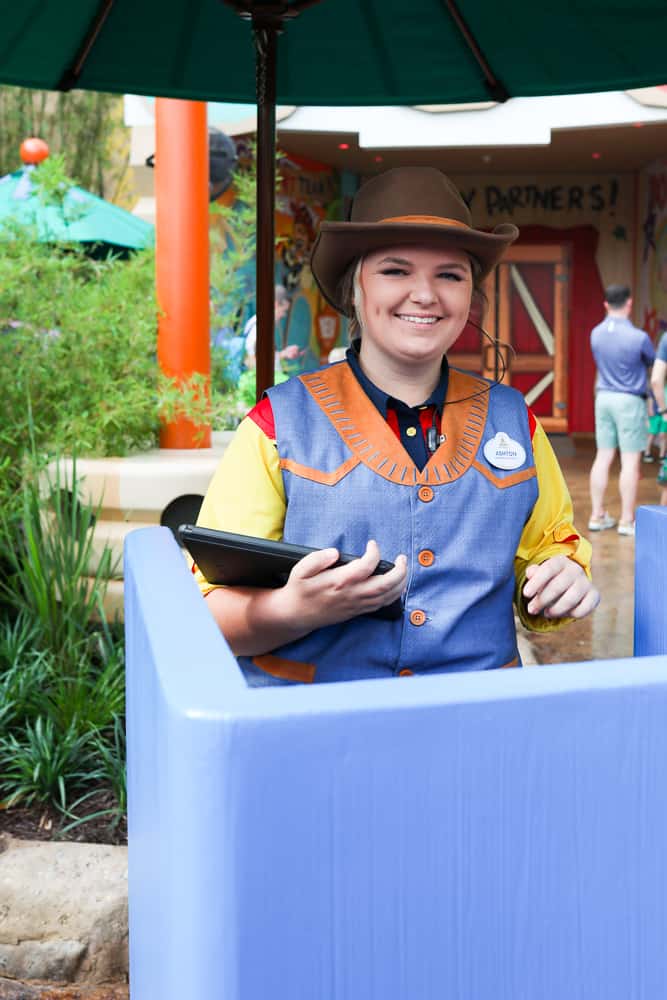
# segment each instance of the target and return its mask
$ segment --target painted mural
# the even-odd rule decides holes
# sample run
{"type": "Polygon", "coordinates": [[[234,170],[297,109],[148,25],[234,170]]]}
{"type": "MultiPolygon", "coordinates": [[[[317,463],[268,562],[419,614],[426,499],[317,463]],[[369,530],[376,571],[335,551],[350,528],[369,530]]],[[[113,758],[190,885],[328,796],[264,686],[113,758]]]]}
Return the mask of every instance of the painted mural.
{"type": "MultiPolygon", "coordinates": [[[[290,156],[280,160],[279,169],[281,180],[276,200],[276,234],[275,281],[287,289],[290,300],[290,311],[276,330],[276,349],[292,344],[300,348],[299,361],[283,362],[283,367],[291,374],[316,367],[325,362],[331,350],[346,339],[346,323],[320,294],[309,268],[310,254],[320,220],[338,218],[340,207],[340,184],[337,172],[327,165],[290,156]]],[[[232,324],[240,331],[249,317],[255,313],[254,293],[255,269],[253,258],[241,268],[245,300],[232,324]]],[[[212,323],[212,343],[228,348],[240,340],[240,335],[235,336],[230,323],[212,323]]],[[[212,214],[211,227],[219,230],[228,249],[233,248],[233,238],[223,218],[212,214]]],[[[217,200],[220,205],[232,208],[236,203],[237,193],[232,186],[217,200]]],[[[236,140],[240,160],[252,154],[244,137],[236,140]]]]}
{"type": "Polygon", "coordinates": [[[468,176],[453,177],[470,207],[474,223],[483,228],[490,228],[502,222],[513,222],[519,226],[540,226],[562,230],[589,225],[600,235],[597,242],[596,261],[602,285],[632,281],[634,266],[633,227],[634,211],[634,181],[631,173],[586,174],[571,174],[514,175],[510,177],[468,176]]]}
{"type": "Polygon", "coordinates": [[[604,287],[610,283],[634,283],[636,249],[635,202],[636,183],[633,174],[593,172],[582,174],[499,175],[461,176],[454,178],[469,205],[475,225],[490,229],[502,222],[513,222],[520,227],[519,247],[560,246],[566,250],[564,272],[559,280],[566,282],[566,335],[562,340],[567,354],[568,432],[592,432],[594,425],[593,407],[595,370],[589,342],[590,329],[603,317],[604,287]]]}
{"type": "Polygon", "coordinates": [[[643,327],[655,341],[667,328],[667,159],[653,163],[640,173],[640,216],[638,220],[639,239],[638,254],[638,266],[640,301],[640,320],[643,327]]]}
{"type": "Polygon", "coordinates": [[[276,231],[279,241],[277,257],[276,280],[287,288],[292,302],[283,335],[284,343],[297,344],[303,352],[300,364],[301,371],[326,362],[330,351],[344,338],[344,322],[336,311],[323,299],[316,286],[309,267],[310,254],[320,220],[340,218],[340,185],[338,175],[332,168],[319,163],[289,156],[281,160],[280,169],[282,179],[277,200],[276,231]]]}

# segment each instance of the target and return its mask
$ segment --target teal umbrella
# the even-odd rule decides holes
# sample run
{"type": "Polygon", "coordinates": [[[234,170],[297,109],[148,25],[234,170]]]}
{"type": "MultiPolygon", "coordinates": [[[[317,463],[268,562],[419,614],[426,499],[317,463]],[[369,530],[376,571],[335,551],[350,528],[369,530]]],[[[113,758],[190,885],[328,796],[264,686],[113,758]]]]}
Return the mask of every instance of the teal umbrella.
{"type": "Polygon", "coordinates": [[[62,242],[69,241],[98,246],[102,245],[123,250],[134,250],[152,246],[154,242],[154,229],[153,225],[75,185],[69,185],[60,205],[44,203],[33,178],[34,166],[26,166],[19,170],[0,178],[0,234],[10,232],[12,224],[29,227],[40,242],[62,242]]]}
{"type": "Polygon", "coordinates": [[[258,106],[257,293],[258,317],[257,378],[259,391],[273,382],[273,226],[275,105],[379,105],[503,101],[513,96],[579,93],[657,85],[665,83],[665,38],[667,34],[667,5],[662,0],[561,0],[557,3],[500,3],[492,0],[374,0],[140,0],[32,0],[4,5],[0,49],[0,83],[64,90],[73,88],[218,101],[247,102],[256,98],[258,106]]]}

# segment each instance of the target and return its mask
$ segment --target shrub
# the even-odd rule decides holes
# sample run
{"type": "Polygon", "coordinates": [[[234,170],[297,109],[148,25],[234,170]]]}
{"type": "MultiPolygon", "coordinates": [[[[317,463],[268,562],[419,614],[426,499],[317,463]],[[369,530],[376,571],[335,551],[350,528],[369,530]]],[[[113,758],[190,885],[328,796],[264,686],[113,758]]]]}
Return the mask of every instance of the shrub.
{"type": "Polygon", "coordinates": [[[103,787],[113,794],[116,804],[109,814],[111,823],[117,825],[124,810],[124,745],[122,734],[124,707],[124,659],[121,629],[105,619],[103,600],[112,556],[103,552],[96,575],[87,576],[96,511],[81,500],[75,465],[71,482],[64,484],[57,475],[45,485],[33,457],[19,492],[20,501],[11,518],[4,514],[0,520],[0,545],[7,554],[7,576],[0,583],[5,606],[0,624],[0,800],[5,806],[38,804],[53,805],[72,819],[75,809],[89,802],[89,792],[103,787]]]}
{"type": "Polygon", "coordinates": [[[7,453],[17,457],[29,445],[29,431],[33,430],[36,450],[76,450],[77,454],[123,455],[155,444],[159,427],[153,251],[141,251],[125,261],[89,259],[80,248],[54,248],[23,237],[4,242],[0,263],[0,427],[7,453]]]}

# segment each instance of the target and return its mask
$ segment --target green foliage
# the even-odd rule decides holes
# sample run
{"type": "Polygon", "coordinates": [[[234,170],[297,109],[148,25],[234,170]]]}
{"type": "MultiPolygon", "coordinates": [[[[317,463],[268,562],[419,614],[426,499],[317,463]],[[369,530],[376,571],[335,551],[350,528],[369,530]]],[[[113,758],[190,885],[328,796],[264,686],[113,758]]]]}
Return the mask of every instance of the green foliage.
{"type": "MultiPolygon", "coordinates": [[[[88,642],[88,625],[96,615],[103,626],[95,641],[104,645],[101,651],[103,658],[110,643],[102,606],[105,590],[113,569],[110,549],[104,550],[93,573],[93,529],[97,511],[82,503],[57,471],[52,479],[47,472],[42,473],[43,486],[29,479],[21,489],[20,528],[21,546],[12,545],[7,552],[10,574],[9,581],[1,585],[9,602],[14,604],[19,614],[28,619],[39,636],[41,646],[52,651],[66,669],[75,667],[81,655],[81,645],[88,642]]],[[[13,526],[6,524],[5,535],[10,535],[13,526]]],[[[76,464],[71,478],[77,483],[76,464]]]]}
{"type": "Polygon", "coordinates": [[[154,289],[154,252],[140,252],[126,261],[89,259],[81,249],[56,247],[32,242],[24,231],[5,243],[0,258],[0,453],[6,457],[0,469],[0,503],[18,485],[23,453],[33,445],[38,453],[75,452],[80,455],[124,455],[156,445],[159,425],[158,365],[156,355],[156,309],[154,289]]]}
{"type": "Polygon", "coordinates": [[[48,142],[52,154],[64,153],[78,184],[102,197],[116,201],[127,180],[129,157],[125,130],[122,123],[122,96],[83,91],[60,93],[7,86],[0,86],[0,176],[20,168],[19,149],[22,141],[29,136],[38,136],[48,142]]]}
{"type": "Polygon", "coordinates": [[[211,215],[220,219],[223,225],[212,224],[210,231],[211,326],[213,330],[220,327],[229,331],[231,335],[240,335],[246,318],[248,304],[254,299],[254,274],[252,270],[255,259],[256,235],[256,166],[255,151],[253,147],[249,159],[239,163],[234,173],[233,181],[236,198],[234,205],[228,207],[215,202],[211,207],[211,215]]]}
{"type": "MultiPolygon", "coordinates": [[[[211,213],[222,221],[223,225],[211,225],[210,237],[211,329],[223,328],[233,336],[240,335],[249,309],[255,300],[255,278],[257,182],[256,149],[254,143],[248,146],[247,154],[240,158],[233,176],[233,182],[236,198],[233,205],[227,207],[216,202],[211,208],[211,213]]],[[[283,154],[276,151],[276,195],[281,183],[280,165],[283,154]]]]}
{"type": "Polygon", "coordinates": [[[86,792],[69,807],[68,816],[77,817],[63,829],[63,835],[85,822],[103,817],[108,818],[110,829],[114,829],[121,823],[127,812],[127,787],[125,726],[122,718],[116,716],[111,733],[107,739],[103,739],[98,736],[93,738],[93,747],[96,757],[96,765],[92,775],[93,780],[108,788],[113,799],[113,806],[104,809],[81,814],[83,805],[99,795],[96,789],[86,792]]]}
{"type": "MultiPolygon", "coordinates": [[[[84,217],[87,211],[86,206],[71,200],[66,199],[67,192],[71,189],[75,182],[67,173],[65,158],[62,154],[55,154],[49,157],[33,170],[31,179],[36,189],[37,196],[42,205],[55,208],[65,226],[70,225],[84,217]]],[[[48,233],[48,237],[52,237],[52,233],[48,233]]]]}
{"type": "Polygon", "coordinates": [[[125,807],[123,722],[124,702],[124,664],[122,634],[118,626],[106,620],[102,601],[112,565],[108,549],[97,558],[99,569],[92,571],[92,530],[97,512],[81,500],[75,463],[70,481],[65,482],[57,472],[49,478],[33,456],[20,490],[18,509],[0,516],[0,548],[6,553],[7,571],[1,585],[4,607],[0,625],[0,801],[6,805],[40,803],[53,805],[72,818],[74,795],[82,806],[90,789],[111,788],[117,804],[110,819],[117,823],[125,807]]]}
{"type": "Polygon", "coordinates": [[[90,780],[88,764],[91,758],[91,737],[89,733],[77,734],[73,727],[64,732],[58,730],[53,720],[39,716],[34,722],[27,720],[23,733],[18,736],[11,732],[5,736],[0,736],[0,785],[7,794],[5,805],[9,807],[14,804],[30,805],[36,801],[50,803],[65,811],[67,806],[70,789],[90,780]]]}

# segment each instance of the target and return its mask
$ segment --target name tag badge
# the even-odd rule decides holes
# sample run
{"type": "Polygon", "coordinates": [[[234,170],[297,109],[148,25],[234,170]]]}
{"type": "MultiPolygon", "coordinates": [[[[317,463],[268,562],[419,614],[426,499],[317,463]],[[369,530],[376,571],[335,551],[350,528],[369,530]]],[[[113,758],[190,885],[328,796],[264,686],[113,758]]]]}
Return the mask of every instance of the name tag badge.
{"type": "Polygon", "coordinates": [[[483,454],[490,465],[503,470],[512,470],[520,467],[526,462],[526,451],[520,443],[512,439],[505,432],[499,432],[484,445],[483,454]]]}

